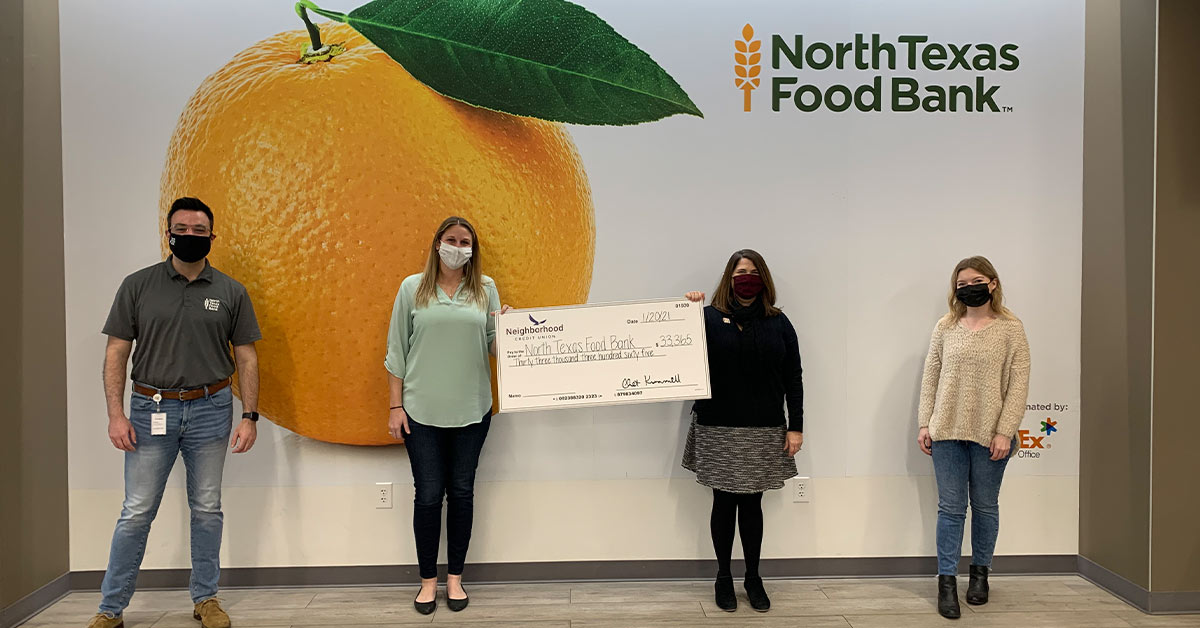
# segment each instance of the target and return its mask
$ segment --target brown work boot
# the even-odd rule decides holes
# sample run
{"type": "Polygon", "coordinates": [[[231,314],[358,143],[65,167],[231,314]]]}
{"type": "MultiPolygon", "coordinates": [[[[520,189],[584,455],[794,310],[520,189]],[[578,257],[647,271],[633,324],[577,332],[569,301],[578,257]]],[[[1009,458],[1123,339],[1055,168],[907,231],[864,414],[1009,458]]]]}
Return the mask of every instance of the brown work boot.
{"type": "Polygon", "coordinates": [[[90,621],[86,628],[123,628],[124,625],[122,616],[113,617],[105,613],[97,613],[90,621]]]}
{"type": "Polygon", "coordinates": [[[217,598],[210,598],[195,605],[193,617],[201,622],[202,628],[230,628],[231,624],[230,618],[221,607],[217,598]]]}

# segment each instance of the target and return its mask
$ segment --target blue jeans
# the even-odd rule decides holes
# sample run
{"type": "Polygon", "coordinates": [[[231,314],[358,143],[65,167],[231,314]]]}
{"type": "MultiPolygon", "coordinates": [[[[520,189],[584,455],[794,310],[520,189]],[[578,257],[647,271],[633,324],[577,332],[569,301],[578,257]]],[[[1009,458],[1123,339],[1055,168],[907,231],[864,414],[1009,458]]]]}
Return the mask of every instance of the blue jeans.
{"type": "Polygon", "coordinates": [[[224,462],[232,427],[232,389],[228,387],[209,396],[190,401],[164,399],[158,404],[148,397],[134,392],[131,400],[129,417],[137,437],[135,452],[125,452],[125,499],[112,541],[108,566],[101,588],[102,600],[99,611],[118,617],[128,605],[133,595],[151,524],[157,513],[169,474],[178,456],[182,453],[187,475],[187,492],[190,514],[192,574],[190,584],[191,598],[197,603],[215,596],[218,590],[219,556],[223,525],[221,490],[224,462]],[[166,435],[151,436],[151,414],[155,412],[166,412],[166,435]]]}
{"type": "Polygon", "coordinates": [[[957,575],[961,554],[968,498],[972,514],[972,565],[990,567],[999,530],[998,497],[1005,468],[1016,447],[1015,441],[1009,457],[998,461],[991,461],[988,448],[971,441],[946,440],[933,442],[932,454],[939,499],[936,538],[939,575],[957,575]]]}
{"type": "Polygon", "coordinates": [[[443,499],[447,505],[446,515],[448,574],[462,576],[473,524],[473,487],[480,454],[490,425],[491,415],[490,410],[479,423],[457,428],[441,428],[424,425],[409,416],[410,433],[405,438],[415,486],[413,525],[421,579],[437,578],[437,561],[441,532],[441,518],[443,499]]]}

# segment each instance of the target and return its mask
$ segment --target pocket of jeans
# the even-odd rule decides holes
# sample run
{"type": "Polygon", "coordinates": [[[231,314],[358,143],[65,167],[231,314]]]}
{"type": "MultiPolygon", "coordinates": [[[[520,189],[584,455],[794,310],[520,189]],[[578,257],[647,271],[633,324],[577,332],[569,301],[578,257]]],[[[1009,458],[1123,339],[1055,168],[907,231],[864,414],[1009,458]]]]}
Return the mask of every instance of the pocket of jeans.
{"type": "Polygon", "coordinates": [[[130,409],[131,413],[135,412],[139,412],[143,413],[151,411],[155,404],[153,400],[149,397],[133,391],[130,398],[130,409]]]}
{"type": "Polygon", "coordinates": [[[209,395],[209,401],[213,406],[224,409],[230,407],[233,399],[232,386],[227,386],[227,387],[215,393],[209,395]]]}

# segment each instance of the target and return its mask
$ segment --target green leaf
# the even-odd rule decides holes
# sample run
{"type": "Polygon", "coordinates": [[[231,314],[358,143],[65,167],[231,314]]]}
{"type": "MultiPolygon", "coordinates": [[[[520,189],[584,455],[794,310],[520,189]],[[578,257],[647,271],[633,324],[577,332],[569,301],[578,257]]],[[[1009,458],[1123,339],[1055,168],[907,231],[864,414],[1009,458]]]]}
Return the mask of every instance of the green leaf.
{"type": "Polygon", "coordinates": [[[388,54],[417,79],[443,95],[477,106],[513,114],[561,122],[598,125],[624,125],[652,121],[676,114],[703,115],[676,81],[644,52],[616,32],[604,20],[580,6],[564,0],[375,0],[345,15],[315,8],[309,0],[301,3],[318,13],[349,24],[388,54]]]}

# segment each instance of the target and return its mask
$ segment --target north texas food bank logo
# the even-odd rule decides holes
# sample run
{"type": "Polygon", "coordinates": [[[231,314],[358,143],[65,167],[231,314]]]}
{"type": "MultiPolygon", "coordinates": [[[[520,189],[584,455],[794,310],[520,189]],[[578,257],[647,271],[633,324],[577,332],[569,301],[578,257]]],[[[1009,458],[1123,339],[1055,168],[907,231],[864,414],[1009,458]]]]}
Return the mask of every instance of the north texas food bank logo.
{"type": "MultiPolygon", "coordinates": [[[[786,38],[778,33],[769,36],[770,67],[776,72],[769,81],[772,112],[778,112],[790,102],[797,111],[810,112],[825,109],[833,112],[856,111],[1010,113],[1014,107],[995,102],[1002,85],[995,83],[996,77],[1017,69],[1020,64],[1015,43],[957,43],[933,41],[929,35],[906,34],[887,38],[879,33],[856,33],[844,40],[831,42],[806,40],[802,33],[786,38]],[[856,73],[867,74],[862,81],[821,85],[808,81],[813,73],[833,69],[839,78],[856,73]],[[969,79],[959,72],[952,75],[968,79],[957,83],[930,82],[928,76],[939,77],[957,70],[970,73],[969,79]],[[901,73],[921,73],[920,77],[901,73]]],[[[753,103],[752,93],[762,86],[763,40],[755,38],[755,29],[748,23],[741,28],[741,37],[734,40],[734,85],[742,94],[743,112],[751,112],[753,103]]]]}
{"type": "Polygon", "coordinates": [[[754,39],[754,30],[750,24],[746,24],[742,30],[742,39],[734,41],[736,64],[734,68],[736,87],[744,92],[744,111],[749,112],[752,105],[751,92],[760,86],[761,62],[761,40],[754,39]]]}

